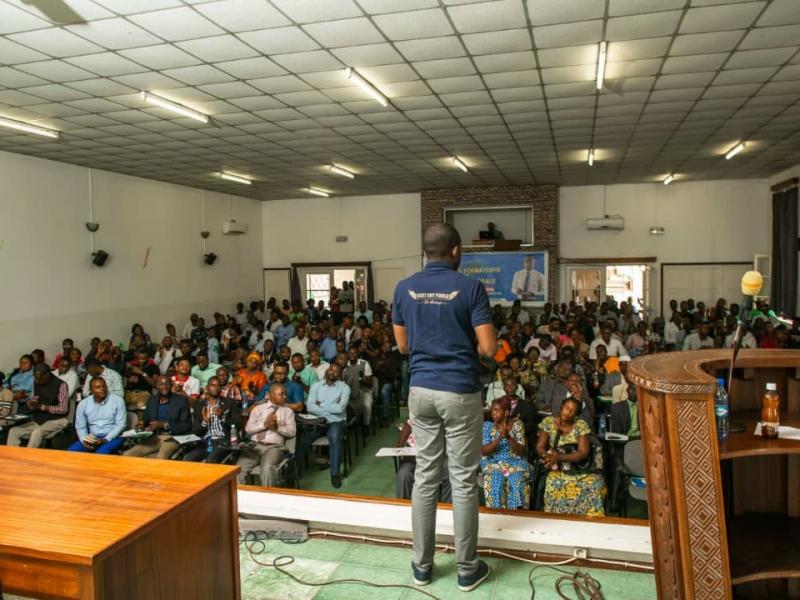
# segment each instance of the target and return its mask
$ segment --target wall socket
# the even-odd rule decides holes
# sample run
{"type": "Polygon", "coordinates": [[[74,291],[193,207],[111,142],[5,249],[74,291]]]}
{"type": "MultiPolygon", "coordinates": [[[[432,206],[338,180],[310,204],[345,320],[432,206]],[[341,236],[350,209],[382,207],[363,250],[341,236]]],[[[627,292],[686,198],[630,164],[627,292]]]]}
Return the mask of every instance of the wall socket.
{"type": "Polygon", "coordinates": [[[587,548],[574,548],[573,553],[573,557],[579,559],[587,559],[588,557],[588,552],[587,548]]]}

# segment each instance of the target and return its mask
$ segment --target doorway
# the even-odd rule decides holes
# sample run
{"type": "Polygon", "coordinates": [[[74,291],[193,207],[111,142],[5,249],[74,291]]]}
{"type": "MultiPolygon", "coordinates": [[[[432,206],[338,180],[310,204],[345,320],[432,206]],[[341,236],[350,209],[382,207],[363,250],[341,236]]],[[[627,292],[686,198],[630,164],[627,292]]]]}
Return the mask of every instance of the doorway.
{"type": "Polygon", "coordinates": [[[566,296],[569,301],[574,301],[580,305],[588,301],[600,303],[612,298],[618,305],[623,301],[627,302],[629,298],[633,301],[635,311],[650,311],[650,278],[651,266],[646,264],[601,264],[599,265],[571,265],[567,266],[565,279],[567,284],[566,296]]]}

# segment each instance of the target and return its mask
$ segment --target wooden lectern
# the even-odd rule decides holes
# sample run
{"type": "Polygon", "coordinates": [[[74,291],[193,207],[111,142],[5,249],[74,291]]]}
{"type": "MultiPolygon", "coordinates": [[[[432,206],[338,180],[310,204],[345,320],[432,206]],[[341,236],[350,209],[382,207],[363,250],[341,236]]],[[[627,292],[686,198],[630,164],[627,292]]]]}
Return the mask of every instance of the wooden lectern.
{"type": "Polygon", "coordinates": [[[738,598],[799,598],[800,551],[800,442],[786,439],[765,440],[753,434],[759,418],[760,398],[767,382],[776,382],[781,398],[781,424],[800,426],[800,382],[796,376],[800,367],[800,350],[743,350],[738,357],[730,397],[732,431],[727,441],[717,442],[714,402],[716,390],[715,376],[727,373],[731,350],[710,350],[649,355],[632,361],[628,377],[637,385],[641,431],[644,445],[651,533],[659,599],[712,600],[733,598],[733,585],[738,598]]]}
{"type": "Polygon", "coordinates": [[[240,596],[236,467],[25,448],[0,447],[0,576],[3,592],[45,599],[105,600],[238,600],[240,596]]]}

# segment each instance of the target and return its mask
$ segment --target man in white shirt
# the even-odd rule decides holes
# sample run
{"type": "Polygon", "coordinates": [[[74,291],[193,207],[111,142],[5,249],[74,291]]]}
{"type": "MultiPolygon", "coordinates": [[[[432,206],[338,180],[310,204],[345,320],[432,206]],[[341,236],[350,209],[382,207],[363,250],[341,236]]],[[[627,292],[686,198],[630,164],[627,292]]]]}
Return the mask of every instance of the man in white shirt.
{"type": "Polygon", "coordinates": [[[511,313],[515,316],[517,321],[522,325],[527,324],[530,320],[530,314],[526,311],[522,310],[521,305],[521,301],[518,299],[513,302],[511,309],[511,313]]]}
{"type": "Polygon", "coordinates": [[[83,398],[88,397],[91,391],[90,386],[92,378],[96,377],[100,377],[105,380],[108,393],[124,399],[124,392],[122,379],[119,373],[109,368],[104,366],[96,358],[89,358],[85,363],[85,367],[87,372],[87,376],[82,390],[83,398]]]}
{"type": "Polygon", "coordinates": [[[531,347],[536,347],[539,351],[540,360],[547,360],[551,363],[556,362],[558,356],[558,352],[556,347],[552,340],[551,334],[544,334],[530,340],[526,345],[523,350],[526,355],[531,347]]]}
{"type": "Polygon", "coordinates": [[[172,336],[165,336],[162,341],[154,356],[154,361],[159,368],[159,372],[162,374],[166,374],[175,358],[178,356],[178,350],[174,343],[172,336]]]}
{"type": "Polygon", "coordinates": [[[79,379],[77,374],[73,368],[72,370],[72,362],[68,356],[62,356],[58,363],[57,369],[52,371],[52,374],[66,383],[68,390],[68,398],[72,398],[72,397],[79,385],[79,379]]]}
{"type": "Polygon", "coordinates": [[[591,343],[589,351],[589,359],[594,361],[597,357],[596,350],[598,345],[604,345],[607,350],[608,356],[629,356],[628,352],[621,341],[615,337],[612,337],[612,328],[605,323],[600,330],[600,336],[591,343]]]}
{"type": "Polygon", "coordinates": [[[312,350],[309,354],[309,365],[316,373],[319,381],[325,380],[325,375],[330,364],[322,359],[321,355],[319,350],[312,350]]]}
{"type": "Polygon", "coordinates": [[[669,322],[665,325],[664,332],[664,344],[670,349],[677,349],[678,347],[682,347],[682,338],[679,343],[678,337],[681,331],[681,318],[679,313],[674,311],[669,322]]]}
{"type": "Polygon", "coordinates": [[[248,342],[249,348],[263,354],[264,348],[264,344],[266,340],[272,340],[274,343],[274,336],[271,332],[266,330],[263,321],[256,321],[255,329],[250,336],[248,342]]]}
{"type": "Polygon", "coordinates": [[[354,320],[357,322],[362,316],[366,319],[368,324],[371,324],[373,321],[373,311],[367,308],[367,303],[363,300],[359,302],[358,309],[354,314],[354,320]]]}
{"type": "Polygon", "coordinates": [[[710,348],[714,348],[714,338],[710,334],[711,330],[711,326],[709,322],[705,320],[699,324],[697,330],[687,335],[682,346],[684,351],[710,348]]]}
{"type": "Polygon", "coordinates": [[[511,291],[522,299],[533,299],[538,296],[544,296],[546,292],[545,285],[545,278],[543,274],[534,269],[534,256],[526,256],[524,260],[524,268],[516,272],[512,280],[511,291]]]}
{"type": "Polygon", "coordinates": [[[182,339],[187,339],[191,338],[192,331],[196,328],[198,320],[198,316],[195,312],[190,315],[190,320],[184,326],[182,333],[182,339]]]}
{"type": "Polygon", "coordinates": [[[234,318],[241,327],[243,327],[247,324],[248,320],[248,316],[247,312],[245,312],[244,308],[244,304],[240,302],[236,306],[236,313],[234,314],[234,318]]]}
{"type": "Polygon", "coordinates": [[[340,335],[345,341],[346,348],[349,348],[352,343],[359,340],[361,336],[361,330],[353,324],[353,319],[351,315],[346,315],[343,319],[340,335]]]}
{"type": "Polygon", "coordinates": [[[301,324],[298,324],[295,329],[295,335],[288,340],[287,345],[290,349],[292,355],[297,354],[301,354],[305,359],[308,355],[307,345],[309,340],[305,335],[305,326],[301,324]]]}

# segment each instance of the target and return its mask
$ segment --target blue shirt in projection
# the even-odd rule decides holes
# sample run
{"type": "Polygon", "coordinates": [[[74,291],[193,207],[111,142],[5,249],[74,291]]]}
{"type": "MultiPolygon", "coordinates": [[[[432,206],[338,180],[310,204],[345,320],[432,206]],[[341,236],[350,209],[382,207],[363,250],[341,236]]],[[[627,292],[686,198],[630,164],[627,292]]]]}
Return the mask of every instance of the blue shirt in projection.
{"type": "Polygon", "coordinates": [[[421,271],[398,283],[394,294],[392,318],[394,323],[406,327],[410,351],[411,386],[458,393],[473,393],[480,390],[477,344],[474,327],[492,322],[490,303],[483,284],[477,279],[463,275],[445,262],[431,261],[421,271]]]}

